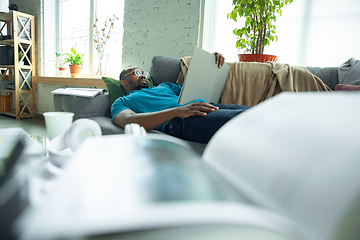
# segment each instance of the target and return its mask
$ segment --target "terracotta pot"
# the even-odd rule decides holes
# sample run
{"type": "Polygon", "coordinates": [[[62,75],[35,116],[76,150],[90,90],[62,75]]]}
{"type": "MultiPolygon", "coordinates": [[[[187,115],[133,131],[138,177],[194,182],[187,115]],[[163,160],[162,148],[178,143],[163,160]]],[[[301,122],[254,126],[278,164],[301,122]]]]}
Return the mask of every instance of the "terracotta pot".
{"type": "Polygon", "coordinates": [[[81,77],[81,73],[82,69],[83,66],[79,65],[69,65],[70,69],[71,77],[76,78],[77,78],[81,77]]]}
{"type": "Polygon", "coordinates": [[[246,62],[265,62],[269,61],[276,62],[278,58],[279,57],[274,55],[260,54],[238,54],[239,57],[239,61],[246,62]]]}
{"type": "Polygon", "coordinates": [[[59,67],[59,73],[60,77],[65,77],[66,75],[66,68],[64,67],[59,67]]]}

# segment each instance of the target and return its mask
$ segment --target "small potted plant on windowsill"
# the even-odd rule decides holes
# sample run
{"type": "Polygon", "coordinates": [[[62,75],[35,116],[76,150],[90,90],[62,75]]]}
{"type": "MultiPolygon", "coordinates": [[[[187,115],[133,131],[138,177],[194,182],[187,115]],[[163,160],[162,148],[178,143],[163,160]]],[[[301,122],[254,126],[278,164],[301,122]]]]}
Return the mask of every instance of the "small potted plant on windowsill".
{"type": "Polygon", "coordinates": [[[82,59],[84,55],[85,54],[77,53],[76,51],[72,46],[71,51],[71,53],[66,53],[64,54],[68,56],[65,59],[64,63],[70,63],[69,67],[70,69],[71,77],[72,77],[76,78],[81,76],[82,66],[83,68],[83,63],[82,59]]]}
{"type": "Polygon", "coordinates": [[[63,54],[59,53],[60,52],[55,52],[56,56],[56,62],[55,67],[59,69],[59,73],[60,77],[62,77],[66,76],[66,67],[62,64],[64,64],[64,60],[62,58],[63,54]]]}
{"type": "Polygon", "coordinates": [[[245,53],[249,52],[252,54],[239,54],[239,61],[251,62],[256,61],[261,62],[272,61],[277,62],[277,56],[263,54],[265,46],[269,45],[273,41],[278,40],[278,38],[275,34],[275,30],[276,14],[282,15],[282,8],[294,0],[233,0],[233,10],[226,16],[237,22],[237,17],[243,17],[246,19],[245,26],[239,29],[239,28],[234,29],[233,32],[237,37],[236,47],[240,49],[245,49],[245,53]]]}

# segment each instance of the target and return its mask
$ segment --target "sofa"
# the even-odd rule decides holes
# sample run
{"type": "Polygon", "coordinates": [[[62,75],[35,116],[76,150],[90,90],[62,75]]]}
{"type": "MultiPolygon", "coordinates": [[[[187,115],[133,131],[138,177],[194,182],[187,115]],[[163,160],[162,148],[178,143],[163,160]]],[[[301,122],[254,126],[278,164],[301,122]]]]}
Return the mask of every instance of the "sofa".
{"type": "MultiPolygon", "coordinates": [[[[93,98],[88,98],[71,95],[64,95],[54,94],[54,111],[74,112],[74,120],[82,118],[88,118],[94,120],[100,125],[103,135],[118,134],[124,134],[124,129],[115,125],[112,123],[110,111],[112,102],[118,97],[123,94],[122,90],[119,85],[119,80],[106,77],[102,77],[103,80],[106,86],[106,90],[93,98]]],[[[160,55],[158,55],[153,57],[149,71],[151,78],[149,84],[155,86],[163,82],[170,81],[175,83],[177,80],[181,70],[180,64],[181,60],[178,58],[160,55]]],[[[307,67],[310,72],[317,76],[327,85],[334,90],[336,85],[338,84],[338,67],[328,67],[324,68],[316,67],[307,67]]],[[[194,150],[201,155],[206,145],[194,142],[187,141],[194,150]]],[[[155,130],[152,130],[148,133],[165,134],[155,130]]]]}

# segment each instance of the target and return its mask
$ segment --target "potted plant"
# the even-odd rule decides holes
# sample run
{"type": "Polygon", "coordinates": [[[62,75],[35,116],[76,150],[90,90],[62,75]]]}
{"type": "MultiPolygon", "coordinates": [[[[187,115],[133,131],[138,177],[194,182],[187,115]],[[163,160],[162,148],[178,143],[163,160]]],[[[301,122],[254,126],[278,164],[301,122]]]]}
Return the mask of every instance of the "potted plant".
{"type": "Polygon", "coordinates": [[[80,77],[81,71],[82,71],[83,63],[82,59],[84,55],[85,54],[77,53],[76,51],[72,46],[71,50],[71,53],[66,53],[64,54],[68,56],[65,59],[64,63],[70,63],[69,67],[70,67],[71,78],[72,77],[80,77]]]}
{"type": "Polygon", "coordinates": [[[59,71],[60,77],[64,77],[66,74],[66,67],[64,67],[64,60],[62,58],[63,54],[59,53],[60,52],[55,52],[56,56],[56,62],[55,67],[59,69],[59,71]]]}
{"type": "Polygon", "coordinates": [[[277,61],[277,56],[263,54],[265,46],[269,45],[271,41],[278,40],[278,38],[275,34],[276,29],[274,24],[277,20],[276,15],[282,16],[282,9],[285,5],[290,4],[294,0],[233,0],[233,10],[226,16],[237,22],[237,17],[244,17],[246,21],[244,27],[240,28],[236,28],[232,31],[237,37],[236,48],[245,49],[245,53],[249,52],[252,54],[239,54],[239,61],[256,61],[260,62],[273,61],[277,61]]]}
{"type": "Polygon", "coordinates": [[[20,63],[20,65],[24,65],[24,60],[23,59],[24,53],[20,50],[18,53],[18,60],[20,63]]]}

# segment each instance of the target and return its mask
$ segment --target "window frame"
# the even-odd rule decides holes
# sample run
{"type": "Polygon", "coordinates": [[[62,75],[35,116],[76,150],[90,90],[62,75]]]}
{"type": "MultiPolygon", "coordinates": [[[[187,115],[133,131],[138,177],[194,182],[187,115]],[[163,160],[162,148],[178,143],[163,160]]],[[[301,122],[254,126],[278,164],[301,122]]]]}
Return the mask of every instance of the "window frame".
{"type": "MultiPolygon", "coordinates": [[[[93,69],[95,56],[94,55],[93,32],[93,25],[95,17],[95,11],[96,11],[95,7],[97,3],[97,0],[89,0],[90,4],[90,8],[89,27],[89,53],[88,55],[89,69],[87,73],[82,73],[83,76],[92,77],[94,76],[94,71],[97,71],[93,69]]],[[[63,38],[61,35],[62,26],[61,13],[62,10],[60,1],[61,2],[70,1],[68,0],[55,0],[56,2],[56,30],[57,28],[56,35],[56,51],[59,52],[63,52],[63,49],[61,49],[61,42],[63,38]]]]}

